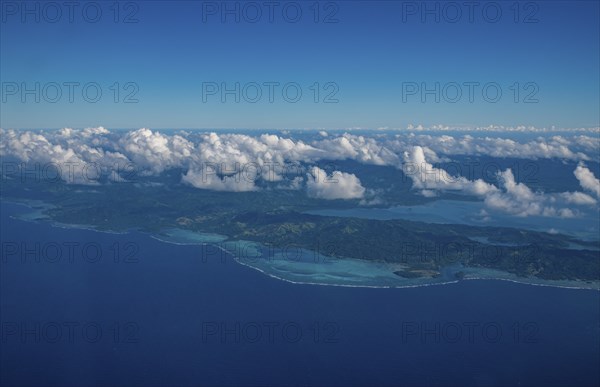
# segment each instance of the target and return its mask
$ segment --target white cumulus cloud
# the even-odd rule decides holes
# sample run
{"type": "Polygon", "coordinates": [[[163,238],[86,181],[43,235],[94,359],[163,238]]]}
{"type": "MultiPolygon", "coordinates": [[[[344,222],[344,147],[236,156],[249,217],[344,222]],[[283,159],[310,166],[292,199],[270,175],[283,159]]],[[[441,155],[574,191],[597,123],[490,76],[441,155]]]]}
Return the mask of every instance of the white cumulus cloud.
{"type": "Polygon", "coordinates": [[[358,178],[353,174],[335,171],[329,176],[323,169],[314,166],[307,175],[307,192],[310,197],[332,200],[335,199],[358,199],[364,197],[365,189],[358,178]]]}
{"type": "Polygon", "coordinates": [[[580,163],[575,170],[574,174],[579,181],[580,184],[584,189],[593,193],[600,199],[600,180],[594,176],[593,172],[591,172],[584,164],[580,163]]]}

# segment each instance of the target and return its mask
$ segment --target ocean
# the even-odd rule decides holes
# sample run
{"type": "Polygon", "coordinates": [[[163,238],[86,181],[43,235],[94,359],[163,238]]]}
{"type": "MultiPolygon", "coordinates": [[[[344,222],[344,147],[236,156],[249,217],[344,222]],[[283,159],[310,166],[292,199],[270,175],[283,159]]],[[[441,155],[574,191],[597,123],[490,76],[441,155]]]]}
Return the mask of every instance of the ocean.
{"type": "Polygon", "coordinates": [[[238,263],[224,252],[219,257],[200,246],[168,243],[136,231],[120,234],[53,226],[47,222],[32,222],[14,218],[29,210],[21,205],[1,202],[0,313],[0,384],[29,386],[52,385],[70,386],[105,385],[133,386],[172,385],[330,385],[334,386],[383,385],[491,386],[500,385],[591,386],[600,384],[600,291],[536,286],[496,280],[469,280],[451,284],[410,288],[378,288],[307,285],[285,282],[238,263]]]}

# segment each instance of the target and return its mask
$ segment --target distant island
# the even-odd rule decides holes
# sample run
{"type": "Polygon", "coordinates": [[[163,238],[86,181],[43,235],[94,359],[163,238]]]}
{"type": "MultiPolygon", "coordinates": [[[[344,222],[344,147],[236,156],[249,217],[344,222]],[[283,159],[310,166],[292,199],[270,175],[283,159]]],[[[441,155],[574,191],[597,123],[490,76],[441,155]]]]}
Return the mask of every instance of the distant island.
{"type": "MultiPolygon", "coordinates": [[[[350,201],[327,201],[310,198],[296,191],[276,190],[256,192],[219,192],[195,189],[181,184],[169,184],[168,176],[160,185],[148,182],[79,186],[57,183],[33,183],[33,188],[16,181],[4,180],[0,197],[17,201],[36,199],[54,205],[44,212],[53,221],[68,224],[85,224],[101,230],[126,231],[132,229],[156,233],[169,228],[178,228],[197,232],[221,234],[232,240],[245,240],[279,248],[292,246],[308,250],[319,250],[320,254],[338,259],[352,259],[402,264],[402,269],[393,272],[403,278],[436,278],[444,267],[458,263],[468,268],[483,268],[499,270],[522,277],[532,277],[547,280],[600,281],[600,242],[579,240],[570,236],[502,227],[483,227],[449,224],[436,224],[404,220],[379,220],[313,215],[303,213],[310,209],[328,207],[347,208],[358,204],[350,201]],[[578,249],[570,248],[572,244],[579,245],[578,249]]],[[[457,279],[465,275],[458,272],[457,279]]]]}

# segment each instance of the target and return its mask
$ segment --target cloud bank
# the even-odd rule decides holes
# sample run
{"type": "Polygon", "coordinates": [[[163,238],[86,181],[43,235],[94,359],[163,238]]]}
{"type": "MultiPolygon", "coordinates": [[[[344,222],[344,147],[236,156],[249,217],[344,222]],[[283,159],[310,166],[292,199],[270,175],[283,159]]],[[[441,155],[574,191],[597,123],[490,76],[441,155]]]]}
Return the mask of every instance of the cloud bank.
{"type": "Polygon", "coordinates": [[[583,162],[598,162],[600,150],[600,138],[584,134],[556,134],[518,141],[514,138],[470,135],[436,135],[413,133],[381,133],[375,130],[368,135],[320,131],[311,136],[289,133],[255,135],[236,133],[157,131],[145,128],[131,131],[111,131],[100,127],[79,130],[66,128],[56,131],[21,131],[0,129],[0,157],[27,163],[52,163],[59,167],[69,166],[69,173],[62,172],[59,177],[72,184],[98,184],[99,180],[88,177],[103,173],[113,182],[128,181],[123,166],[133,167],[144,176],[157,176],[166,171],[177,170],[181,177],[181,183],[200,189],[234,192],[258,191],[270,184],[269,189],[304,190],[309,197],[332,200],[358,200],[362,203],[382,203],[375,195],[367,194],[383,187],[366,188],[356,174],[337,169],[329,176],[318,163],[329,161],[350,160],[367,165],[392,167],[403,171],[410,180],[416,193],[430,198],[449,192],[477,197],[491,210],[519,216],[577,217],[578,209],[571,206],[597,206],[600,198],[600,182],[583,162]],[[523,183],[519,183],[510,169],[499,171],[496,184],[479,179],[454,176],[433,164],[455,156],[487,156],[495,158],[540,159],[555,159],[579,162],[573,173],[584,192],[543,193],[535,191],[523,183]]]}

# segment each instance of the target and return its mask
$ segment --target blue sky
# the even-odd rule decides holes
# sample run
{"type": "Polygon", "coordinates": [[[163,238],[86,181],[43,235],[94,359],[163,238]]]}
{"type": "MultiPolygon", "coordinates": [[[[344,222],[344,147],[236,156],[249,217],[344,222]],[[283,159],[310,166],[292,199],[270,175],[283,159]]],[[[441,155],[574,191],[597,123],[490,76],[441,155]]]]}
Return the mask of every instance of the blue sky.
{"type": "Polygon", "coordinates": [[[22,2],[2,1],[0,77],[2,81],[1,128],[39,128],[105,126],[111,128],[290,128],[405,127],[409,124],[464,126],[494,125],[531,125],[541,127],[593,127],[599,125],[600,47],[599,3],[594,1],[498,2],[473,2],[472,20],[466,2],[403,2],[399,1],[277,2],[270,19],[268,3],[168,1],[120,2],[118,16],[113,1],[75,2],[71,22],[68,8],[60,1],[58,10],[35,1],[22,2]],[[235,94],[220,95],[223,87],[234,90],[239,83],[239,103],[235,94]],[[231,14],[223,14],[224,7],[239,9],[239,21],[231,14]],[[268,102],[269,85],[273,85],[273,103],[268,102]],[[423,95],[423,88],[435,90],[437,83],[439,91],[423,95]],[[473,84],[473,102],[469,102],[469,84],[473,84]],[[69,101],[69,84],[73,85],[73,102],[69,101]],[[297,9],[303,11],[297,22],[293,22],[297,9]],[[263,15],[252,23],[258,8],[263,15]],[[103,94],[95,103],[97,88],[103,94]],[[296,89],[303,93],[295,103],[296,89]],[[23,95],[24,88],[35,92],[23,95]],[[258,84],[263,95],[256,94],[258,84]]]}

